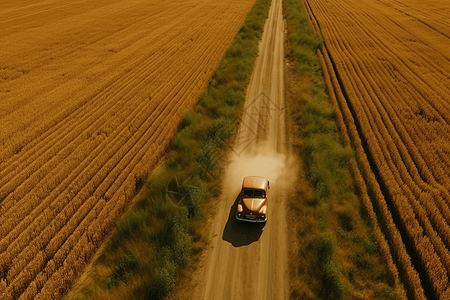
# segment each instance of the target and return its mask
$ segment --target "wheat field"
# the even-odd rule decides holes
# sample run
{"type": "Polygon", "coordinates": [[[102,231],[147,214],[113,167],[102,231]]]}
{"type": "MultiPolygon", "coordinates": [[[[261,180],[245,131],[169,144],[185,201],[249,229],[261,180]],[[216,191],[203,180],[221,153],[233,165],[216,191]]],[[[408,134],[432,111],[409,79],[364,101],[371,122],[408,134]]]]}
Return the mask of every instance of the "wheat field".
{"type": "Polygon", "coordinates": [[[408,295],[417,299],[432,297],[443,299],[449,298],[450,246],[450,181],[448,175],[450,171],[450,50],[450,3],[438,0],[424,2],[415,0],[385,1],[352,0],[334,1],[304,0],[316,33],[323,34],[324,42],[322,63],[328,80],[328,87],[336,101],[336,107],[342,116],[341,128],[347,131],[356,149],[360,169],[365,178],[374,209],[387,240],[392,257],[407,289],[408,295]]]}
{"type": "Polygon", "coordinates": [[[179,123],[182,113],[194,105],[253,4],[253,0],[210,1],[102,0],[97,1],[79,0],[75,1],[37,0],[22,2],[7,0],[0,3],[0,289],[1,299],[59,299],[82,271],[131,199],[141,178],[150,172],[164,152],[179,123]]]}

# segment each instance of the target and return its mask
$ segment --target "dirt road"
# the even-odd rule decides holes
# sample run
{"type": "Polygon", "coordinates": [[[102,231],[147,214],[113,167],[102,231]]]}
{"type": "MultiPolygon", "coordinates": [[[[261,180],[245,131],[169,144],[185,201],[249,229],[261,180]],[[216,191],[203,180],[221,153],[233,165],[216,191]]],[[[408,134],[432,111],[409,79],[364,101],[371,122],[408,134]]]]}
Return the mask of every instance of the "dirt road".
{"type": "Polygon", "coordinates": [[[194,276],[195,284],[194,299],[285,299],[287,295],[287,277],[285,205],[289,184],[292,179],[292,164],[287,162],[291,159],[285,141],[284,84],[284,53],[283,49],[284,33],[284,25],[281,0],[273,0],[259,47],[259,53],[247,92],[244,115],[236,141],[228,158],[231,162],[225,170],[222,193],[217,204],[217,212],[212,223],[210,248],[206,251],[204,264],[197,270],[198,276],[194,276]],[[243,177],[249,175],[266,176],[271,184],[268,212],[268,220],[266,224],[249,224],[238,222],[235,218],[236,207],[243,177]]]}

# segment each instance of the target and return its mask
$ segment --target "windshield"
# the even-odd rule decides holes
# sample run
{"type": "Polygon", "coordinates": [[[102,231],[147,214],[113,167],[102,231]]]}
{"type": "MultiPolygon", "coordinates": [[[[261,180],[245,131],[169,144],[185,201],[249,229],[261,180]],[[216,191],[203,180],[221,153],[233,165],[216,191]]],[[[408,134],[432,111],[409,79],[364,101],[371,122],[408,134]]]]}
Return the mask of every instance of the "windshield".
{"type": "Polygon", "coordinates": [[[242,194],[246,197],[264,198],[265,196],[265,192],[264,190],[248,189],[243,189],[242,194]]]}

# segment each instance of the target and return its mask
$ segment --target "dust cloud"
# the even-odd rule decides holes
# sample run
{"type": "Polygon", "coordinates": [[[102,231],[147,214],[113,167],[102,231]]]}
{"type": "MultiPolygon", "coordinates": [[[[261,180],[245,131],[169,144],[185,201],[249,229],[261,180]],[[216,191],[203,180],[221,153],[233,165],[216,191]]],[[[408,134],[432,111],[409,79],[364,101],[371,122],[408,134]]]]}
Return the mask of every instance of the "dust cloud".
{"type": "Polygon", "coordinates": [[[294,178],[288,174],[295,174],[296,164],[291,157],[277,151],[269,144],[258,145],[254,151],[245,151],[239,155],[232,153],[229,159],[231,162],[227,169],[228,176],[233,182],[233,191],[235,186],[238,194],[243,178],[247,176],[260,176],[268,179],[272,186],[284,184],[291,178],[294,178]]]}

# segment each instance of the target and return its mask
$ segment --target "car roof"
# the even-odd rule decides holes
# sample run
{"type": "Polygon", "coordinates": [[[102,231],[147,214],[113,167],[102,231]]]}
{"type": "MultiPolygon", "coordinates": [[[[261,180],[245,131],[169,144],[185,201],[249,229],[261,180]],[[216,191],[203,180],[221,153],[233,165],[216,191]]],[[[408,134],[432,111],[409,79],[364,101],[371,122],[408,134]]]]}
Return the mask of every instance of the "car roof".
{"type": "Polygon", "coordinates": [[[255,176],[248,176],[244,178],[242,187],[245,188],[259,189],[263,189],[265,190],[267,186],[267,179],[263,177],[255,176]]]}

